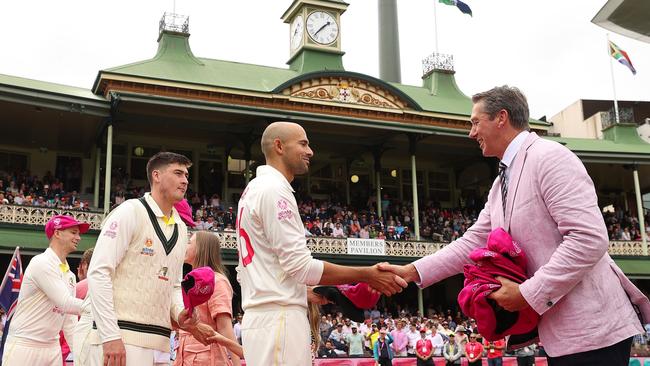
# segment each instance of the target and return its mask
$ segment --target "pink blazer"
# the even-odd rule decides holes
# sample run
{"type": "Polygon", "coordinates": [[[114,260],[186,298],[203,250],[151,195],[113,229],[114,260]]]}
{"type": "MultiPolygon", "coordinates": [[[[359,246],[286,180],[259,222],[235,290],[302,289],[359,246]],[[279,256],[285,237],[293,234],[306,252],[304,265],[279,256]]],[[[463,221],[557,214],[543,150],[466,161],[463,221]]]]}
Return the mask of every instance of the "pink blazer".
{"type": "Polygon", "coordinates": [[[489,193],[488,200],[477,221],[462,237],[436,253],[413,262],[421,277],[420,287],[425,287],[448,277],[462,272],[464,264],[471,263],[468,256],[472,250],[484,246],[491,230],[500,227],[505,228],[526,253],[529,279],[520,285],[521,293],[530,305],[541,317],[538,329],[540,337],[548,354],[554,357],[606,347],[642,332],[643,328],[631,303],[635,304],[646,322],[650,321],[650,302],[627,278],[607,253],[609,242],[605,224],[599,208],[593,183],[581,161],[569,150],[558,143],[540,138],[532,132],[522,145],[511,166],[506,214],[503,214],[499,178],[496,179],[489,193]]]}

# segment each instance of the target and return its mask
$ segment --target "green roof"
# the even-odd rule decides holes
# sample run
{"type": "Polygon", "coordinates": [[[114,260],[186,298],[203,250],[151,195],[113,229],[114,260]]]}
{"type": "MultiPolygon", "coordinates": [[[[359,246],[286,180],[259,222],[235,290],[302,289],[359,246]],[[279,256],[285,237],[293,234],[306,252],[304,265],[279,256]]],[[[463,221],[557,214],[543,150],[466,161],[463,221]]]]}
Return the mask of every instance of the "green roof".
{"type": "MultiPolygon", "coordinates": [[[[45,235],[43,226],[4,224],[0,226],[0,247],[6,247],[13,248],[17,246],[28,249],[45,250],[49,245],[49,241],[45,235]]],[[[94,247],[98,236],[98,231],[94,231],[81,235],[81,240],[77,248],[76,252],[82,252],[89,248],[94,247]]]]}
{"type": "Polygon", "coordinates": [[[454,74],[434,71],[424,78],[424,86],[414,86],[395,83],[390,83],[395,87],[408,95],[420,105],[422,109],[431,112],[446,113],[467,116],[471,115],[472,104],[471,99],[460,91],[455,81],[454,74]]]}
{"type": "MultiPolygon", "coordinates": [[[[93,88],[97,92],[98,83],[102,74],[108,74],[132,76],[184,83],[268,93],[278,92],[279,87],[294,79],[298,79],[307,73],[317,74],[313,66],[302,68],[306,72],[301,72],[287,68],[280,68],[228,61],[195,57],[190,48],[188,35],[174,32],[162,31],[157,54],[152,59],[107,69],[100,72],[93,88]]],[[[471,112],[471,100],[458,89],[452,74],[433,72],[430,77],[430,83],[426,79],[423,86],[413,86],[395,83],[387,83],[373,77],[366,76],[390,90],[407,97],[412,103],[415,110],[422,110],[430,112],[469,116],[471,112]]],[[[362,74],[337,70],[340,74],[347,74],[351,77],[358,77],[362,74]]],[[[326,73],[334,70],[321,70],[326,73]]]]}
{"type": "Polygon", "coordinates": [[[544,137],[550,140],[556,141],[564,145],[579,156],[582,155],[592,154],[616,156],[643,155],[643,159],[650,159],[650,145],[641,139],[638,134],[635,125],[625,124],[617,124],[604,129],[604,139],[569,138],[550,136],[544,137]]]}
{"type": "Polygon", "coordinates": [[[31,91],[46,92],[63,96],[80,98],[107,103],[106,99],[100,96],[93,94],[90,90],[83,88],[37,80],[2,74],[0,74],[0,86],[6,86],[18,88],[31,91]]]}
{"type": "MultiPolygon", "coordinates": [[[[152,59],[107,69],[99,73],[120,74],[171,81],[263,92],[270,92],[279,84],[299,74],[291,70],[243,63],[194,57],[190,48],[187,35],[163,31],[156,56],[152,59]]],[[[96,81],[93,91],[98,86],[96,81]]]]}

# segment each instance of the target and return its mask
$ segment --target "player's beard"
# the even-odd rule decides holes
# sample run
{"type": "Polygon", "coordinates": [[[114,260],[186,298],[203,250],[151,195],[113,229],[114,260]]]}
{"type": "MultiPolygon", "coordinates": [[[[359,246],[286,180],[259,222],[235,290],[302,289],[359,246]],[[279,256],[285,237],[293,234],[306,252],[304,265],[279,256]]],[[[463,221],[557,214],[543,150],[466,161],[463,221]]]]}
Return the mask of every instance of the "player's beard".
{"type": "Polygon", "coordinates": [[[291,164],[291,169],[294,175],[302,175],[307,174],[307,173],[309,169],[309,165],[301,158],[300,160],[291,164]]]}

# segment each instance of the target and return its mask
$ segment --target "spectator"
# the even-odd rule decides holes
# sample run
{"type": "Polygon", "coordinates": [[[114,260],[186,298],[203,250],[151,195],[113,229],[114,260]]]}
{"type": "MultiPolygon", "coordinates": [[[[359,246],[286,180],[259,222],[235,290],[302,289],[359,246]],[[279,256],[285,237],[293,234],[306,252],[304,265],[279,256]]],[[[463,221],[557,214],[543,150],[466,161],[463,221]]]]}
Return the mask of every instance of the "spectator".
{"type": "Polygon", "coordinates": [[[453,366],[461,364],[461,358],[463,351],[460,345],[456,342],[454,333],[449,333],[449,340],[443,347],[443,356],[446,361],[446,366],[453,366]]]}
{"type": "Polygon", "coordinates": [[[375,324],[373,322],[370,332],[366,337],[369,342],[369,348],[372,352],[374,349],[374,345],[377,341],[380,335],[379,327],[375,324]]]}
{"type": "Polygon", "coordinates": [[[324,315],[323,315],[319,323],[319,330],[321,337],[321,339],[328,339],[330,334],[332,325],[331,324],[327,319],[328,318],[324,315]]]}
{"type": "Polygon", "coordinates": [[[477,334],[471,334],[469,337],[469,341],[465,347],[465,355],[468,361],[468,366],[482,366],[482,360],[483,348],[481,344],[477,340],[477,334]]]}
{"type": "Polygon", "coordinates": [[[335,224],[335,228],[333,229],[332,236],[341,238],[345,237],[345,234],[342,228],[342,226],[340,222],[338,222],[335,224]]]}
{"type": "Polygon", "coordinates": [[[490,342],[484,339],[484,347],[487,352],[488,366],[502,366],[503,362],[503,351],[506,344],[504,339],[501,339],[494,342],[490,342]]]}
{"type": "Polygon", "coordinates": [[[241,329],[242,315],[240,314],[238,314],[236,318],[236,321],[234,325],[233,326],[233,331],[238,343],[241,344],[242,344],[241,337],[241,329]]]}
{"type": "Polygon", "coordinates": [[[330,340],[327,340],[324,347],[319,350],[318,355],[319,357],[326,358],[337,358],[338,356],[336,352],[335,351],[333,344],[330,340]]]}
{"type": "Polygon", "coordinates": [[[417,341],[421,339],[420,333],[417,329],[416,326],[417,326],[415,322],[411,322],[409,326],[409,331],[407,331],[408,344],[407,351],[407,356],[410,357],[416,357],[416,351],[415,349],[417,341]]]}
{"type": "Polygon", "coordinates": [[[517,366],[535,366],[535,350],[536,346],[534,344],[515,350],[515,354],[517,362],[517,366]]]}
{"type": "Polygon", "coordinates": [[[347,353],[346,337],[343,331],[343,323],[338,323],[335,328],[330,334],[328,340],[331,341],[338,355],[342,355],[347,353]]]}
{"type": "Polygon", "coordinates": [[[404,323],[401,319],[397,323],[396,328],[390,332],[393,342],[390,347],[393,349],[393,353],[395,357],[403,357],[407,356],[408,337],[404,329],[404,323]]]}
{"type": "Polygon", "coordinates": [[[380,366],[392,366],[393,352],[390,345],[393,341],[392,337],[387,333],[386,329],[381,329],[379,333],[379,337],[377,341],[373,344],[373,355],[376,363],[380,366]]]}
{"type": "Polygon", "coordinates": [[[416,353],[417,361],[417,366],[434,366],[433,358],[434,354],[434,348],[430,340],[426,338],[427,329],[423,326],[420,331],[420,337],[421,339],[417,341],[415,349],[416,353]]]}
{"type": "Polygon", "coordinates": [[[431,343],[433,348],[433,352],[434,356],[441,356],[442,354],[442,349],[444,345],[444,341],[442,335],[438,333],[435,327],[431,327],[431,334],[426,337],[431,341],[431,343]]]}
{"type": "Polygon", "coordinates": [[[468,342],[469,340],[465,327],[461,325],[461,326],[456,327],[455,333],[456,335],[456,340],[459,345],[464,348],[468,342]]]}
{"type": "Polygon", "coordinates": [[[346,340],[349,346],[349,357],[364,357],[363,347],[364,337],[358,332],[358,328],[356,324],[352,324],[351,329],[351,333],[346,335],[346,340]]]}

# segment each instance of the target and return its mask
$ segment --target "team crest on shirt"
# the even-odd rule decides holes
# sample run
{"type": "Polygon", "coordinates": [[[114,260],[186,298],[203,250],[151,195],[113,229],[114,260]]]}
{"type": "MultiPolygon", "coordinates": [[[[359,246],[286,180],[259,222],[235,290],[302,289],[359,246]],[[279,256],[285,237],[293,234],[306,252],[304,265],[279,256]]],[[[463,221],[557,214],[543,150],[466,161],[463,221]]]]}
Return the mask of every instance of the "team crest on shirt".
{"type": "Polygon", "coordinates": [[[154,249],[152,248],[153,244],[153,242],[151,238],[147,238],[142,249],[140,254],[142,255],[153,256],[154,254],[154,249]]]}
{"type": "Polygon", "coordinates": [[[158,278],[162,280],[167,281],[170,279],[167,277],[168,267],[161,267],[159,271],[158,272],[158,278]]]}
{"type": "Polygon", "coordinates": [[[288,203],[285,199],[281,198],[283,199],[278,200],[277,205],[278,210],[277,217],[278,220],[281,221],[285,219],[290,219],[293,217],[293,213],[289,207],[288,203]]]}
{"type": "Polygon", "coordinates": [[[117,231],[118,223],[115,221],[114,221],[108,226],[110,227],[106,230],[105,230],[103,235],[112,238],[110,239],[114,239],[117,235],[117,231]]]}

